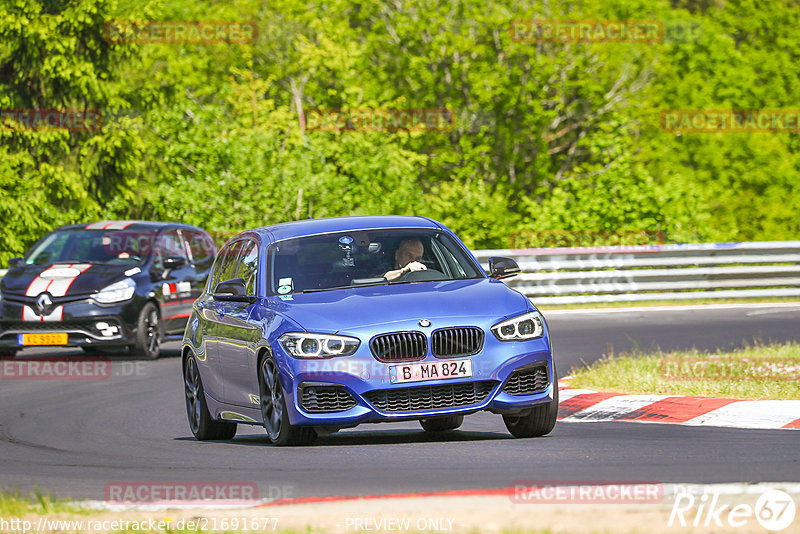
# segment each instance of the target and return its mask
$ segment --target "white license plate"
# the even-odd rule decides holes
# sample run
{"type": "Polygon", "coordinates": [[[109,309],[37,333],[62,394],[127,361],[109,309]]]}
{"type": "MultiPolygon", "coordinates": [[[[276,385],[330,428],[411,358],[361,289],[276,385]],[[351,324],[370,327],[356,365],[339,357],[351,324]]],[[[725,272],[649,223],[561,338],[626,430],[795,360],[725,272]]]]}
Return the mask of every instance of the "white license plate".
{"type": "Polygon", "coordinates": [[[472,377],[472,361],[469,359],[460,359],[454,360],[427,362],[411,363],[399,365],[394,365],[389,367],[390,382],[395,383],[414,382],[430,380],[442,380],[455,378],[472,377]]]}

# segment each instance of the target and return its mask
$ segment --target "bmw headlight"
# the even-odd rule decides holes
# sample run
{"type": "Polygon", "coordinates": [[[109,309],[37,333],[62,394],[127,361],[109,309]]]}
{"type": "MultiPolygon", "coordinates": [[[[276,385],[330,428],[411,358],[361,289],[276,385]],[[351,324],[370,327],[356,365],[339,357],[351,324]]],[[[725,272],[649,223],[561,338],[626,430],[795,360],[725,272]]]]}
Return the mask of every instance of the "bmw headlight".
{"type": "Polygon", "coordinates": [[[537,311],[533,311],[501,322],[493,326],[491,330],[500,341],[520,341],[533,339],[542,337],[544,330],[544,322],[541,314],[537,311]]]}
{"type": "Polygon", "coordinates": [[[107,304],[125,301],[131,299],[134,295],[136,284],[131,278],[126,278],[122,280],[106,287],[91,297],[100,304],[107,304]]]}
{"type": "Polygon", "coordinates": [[[354,354],[360,343],[359,339],[343,336],[323,334],[307,333],[286,333],[279,338],[280,343],[291,355],[297,358],[328,358],[338,356],[349,356],[354,354]]]}

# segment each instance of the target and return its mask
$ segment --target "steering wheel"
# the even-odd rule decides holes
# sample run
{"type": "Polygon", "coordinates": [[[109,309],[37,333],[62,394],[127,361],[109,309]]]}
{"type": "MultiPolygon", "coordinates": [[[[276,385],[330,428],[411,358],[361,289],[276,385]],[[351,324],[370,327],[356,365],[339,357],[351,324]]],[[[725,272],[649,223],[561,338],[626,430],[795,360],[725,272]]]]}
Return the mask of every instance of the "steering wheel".
{"type": "Polygon", "coordinates": [[[410,271],[405,273],[398,278],[397,281],[406,282],[431,281],[436,281],[445,280],[446,276],[440,271],[433,269],[426,269],[428,270],[410,271]]]}

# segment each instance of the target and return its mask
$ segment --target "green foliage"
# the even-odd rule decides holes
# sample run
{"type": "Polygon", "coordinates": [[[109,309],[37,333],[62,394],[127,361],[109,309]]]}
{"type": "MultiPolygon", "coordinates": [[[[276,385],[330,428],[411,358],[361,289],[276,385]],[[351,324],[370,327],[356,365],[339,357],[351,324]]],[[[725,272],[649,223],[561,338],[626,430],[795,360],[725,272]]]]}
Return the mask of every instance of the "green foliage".
{"type": "Polygon", "coordinates": [[[671,109],[771,109],[796,107],[796,81],[800,75],[800,42],[794,36],[800,17],[793,0],[781,0],[759,10],[750,1],[702,2],[615,0],[608,2],[413,0],[395,3],[344,0],[298,3],[290,0],[217,2],[101,0],[5,0],[0,7],[0,109],[100,110],[105,118],[102,129],[85,132],[25,128],[7,120],[0,128],[0,262],[21,253],[46,231],[62,223],[117,217],[186,221],[205,227],[222,239],[246,228],[302,218],[375,213],[419,214],[442,220],[474,248],[508,247],[512,233],[542,232],[646,233],[677,241],[798,239],[800,228],[800,135],[788,133],[671,133],[660,129],[660,112],[671,109]],[[110,43],[102,37],[107,22],[145,20],[255,21],[260,31],[254,44],[110,43]],[[522,42],[511,39],[510,22],[530,20],[610,19],[658,20],[671,32],[662,42],[522,42]],[[306,128],[309,110],[448,109],[454,123],[441,131],[320,131],[306,128]]]}
{"type": "MultiPolygon", "coordinates": [[[[19,255],[33,242],[56,225],[98,217],[106,200],[115,197],[132,199],[142,149],[133,131],[126,129],[97,128],[94,121],[87,127],[70,130],[38,127],[16,115],[10,118],[4,115],[0,130],[0,185],[3,189],[0,202],[0,261],[19,255]]],[[[127,105],[115,74],[118,64],[131,56],[128,50],[117,51],[101,37],[105,22],[110,16],[110,6],[105,0],[83,0],[59,5],[48,2],[20,0],[7,0],[0,9],[0,109],[33,113],[37,110],[58,110],[66,117],[79,117],[82,112],[96,117],[107,114],[110,109],[127,105]]]]}

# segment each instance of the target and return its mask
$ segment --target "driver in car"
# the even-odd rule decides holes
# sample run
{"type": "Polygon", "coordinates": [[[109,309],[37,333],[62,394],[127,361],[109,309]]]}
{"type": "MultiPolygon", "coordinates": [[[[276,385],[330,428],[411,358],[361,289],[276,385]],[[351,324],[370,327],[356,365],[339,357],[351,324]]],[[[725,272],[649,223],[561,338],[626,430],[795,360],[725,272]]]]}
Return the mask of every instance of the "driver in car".
{"type": "Polygon", "coordinates": [[[386,280],[390,282],[399,278],[403,275],[410,272],[415,271],[427,270],[427,267],[421,262],[424,251],[423,243],[418,238],[409,238],[401,241],[395,253],[395,260],[396,262],[395,269],[387,272],[383,275],[386,280]]]}

